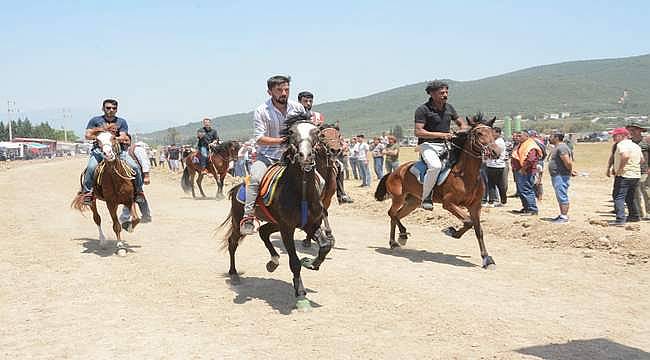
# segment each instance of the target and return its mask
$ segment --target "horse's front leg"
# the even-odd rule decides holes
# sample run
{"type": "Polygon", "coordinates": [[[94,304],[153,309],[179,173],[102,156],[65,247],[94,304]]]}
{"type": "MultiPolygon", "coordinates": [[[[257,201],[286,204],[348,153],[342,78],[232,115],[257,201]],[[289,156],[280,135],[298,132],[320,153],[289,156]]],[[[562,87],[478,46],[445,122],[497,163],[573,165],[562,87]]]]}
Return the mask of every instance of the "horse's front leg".
{"type": "Polygon", "coordinates": [[[113,229],[116,235],[117,243],[117,247],[116,254],[119,256],[126,256],[127,250],[125,243],[121,240],[121,232],[122,228],[120,222],[118,218],[117,211],[118,204],[114,203],[108,203],[107,206],[113,222],[113,229]]]}
{"type": "Polygon", "coordinates": [[[319,270],[320,265],[326,260],[326,257],[334,245],[335,239],[326,216],[325,217],[323,226],[314,225],[314,230],[308,232],[308,235],[316,239],[319,245],[319,252],[317,257],[313,259],[303,258],[301,262],[303,266],[311,270],[319,270]]]}
{"type": "MultiPolygon", "coordinates": [[[[455,216],[463,222],[463,227],[458,230],[452,227],[449,227],[443,230],[444,233],[457,239],[463,236],[466,231],[473,227],[473,222],[470,216],[467,211],[466,211],[459,206],[453,203],[448,202],[444,202],[442,207],[455,216]]],[[[480,212],[480,206],[479,209],[480,212]]]]}
{"type": "Polygon", "coordinates": [[[296,299],[296,308],[301,311],[305,311],[311,309],[311,303],[306,298],[306,292],[303,285],[300,273],[301,269],[301,264],[296,252],[294,238],[295,228],[290,228],[284,225],[281,229],[282,240],[289,257],[290,268],[293,274],[293,282],[296,299]]]}
{"type": "Polygon", "coordinates": [[[215,174],[215,179],[217,179],[218,190],[216,196],[214,197],[218,200],[224,199],[225,197],[223,194],[223,190],[225,175],[225,173],[221,174],[216,173],[218,174],[215,174]]]}
{"type": "Polygon", "coordinates": [[[483,237],[483,233],[480,222],[480,218],[481,208],[480,203],[476,202],[478,203],[470,208],[470,214],[474,227],[475,232],[478,242],[480,250],[482,261],[482,267],[485,269],[496,270],[496,265],[494,261],[487,251],[485,246],[483,237]]]}
{"type": "Polygon", "coordinates": [[[204,176],[205,175],[201,172],[199,172],[196,183],[203,198],[207,197],[206,196],[202,188],[202,180],[204,176]]]}
{"type": "Polygon", "coordinates": [[[98,229],[99,245],[101,249],[106,249],[107,247],[107,243],[106,238],[102,230],[101,225],[101,218],[98,212],[96,205],[96,201],[94,198],[91,204],[91,209],[93,213],[93,219],[98,229]]]}

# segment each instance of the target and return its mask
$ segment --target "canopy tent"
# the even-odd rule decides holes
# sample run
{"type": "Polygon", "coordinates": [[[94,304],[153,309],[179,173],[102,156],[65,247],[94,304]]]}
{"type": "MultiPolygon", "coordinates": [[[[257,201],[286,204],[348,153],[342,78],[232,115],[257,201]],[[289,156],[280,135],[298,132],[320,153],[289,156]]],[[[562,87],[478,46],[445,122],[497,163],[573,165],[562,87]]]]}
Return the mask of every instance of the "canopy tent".
{"type": "Polygon", "coordinates": [[[9,149],[20,149],[22,145],[21,143],[9,142],[0,142],[0,147],[6,148],[9,149]]]}

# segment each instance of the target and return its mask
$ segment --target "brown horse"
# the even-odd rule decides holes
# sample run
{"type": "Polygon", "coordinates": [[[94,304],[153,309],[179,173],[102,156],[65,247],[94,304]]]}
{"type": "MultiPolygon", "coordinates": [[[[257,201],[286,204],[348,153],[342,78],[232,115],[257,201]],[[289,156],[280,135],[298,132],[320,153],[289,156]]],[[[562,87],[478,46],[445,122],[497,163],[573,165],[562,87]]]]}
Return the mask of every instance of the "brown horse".
{"type": "MultiPolygon", "coordinates": [[[[73,200],[70,206],[82,212],[89,207],[93,213],[93,219],[97,226],[99,233],[100,248],[107,248],[106,239],[101,228],[101,218],[97,210],[96,199],[105,201],[113,223],[113,229],[116,235],[117,243],[116,253],[120,256],[125,256],[127,252],[127,244],[121,240],[121,227],[116,210],[120,204],[130,209],[131,217],[131,231],[140,221],[135,208],[135,194],[133,182],[135,174],[128,164],[120,158],[120,146],[115,136],[116,127],[113,123],[102,128],[93,129],[91,134],[96,140],[102,152],[103,159],[95,171],[95,179],[93,189],[93,199],[90,205],[84,205],[82,191],[73,200]]],[[[81,181],[83,182],[84,171],[81,173],[81,181]]]]}
{"type": "MultiPolygon", "coordinates": [[[[225,198],[223,191],[224,180],[228,171],[230,160],[237,160],[237,154],[239,150],[239,143],[236,141],[227,141],[221,144],[209,145],[210,153],[208,159],[208,164],[206,169],[216,180],[218,187],[216,198],[218,200],[225,198]]],[[[182,188],[186,193],[191,191],[193,198],[196,198],[194,187],[194,176],[198,173],[196,183],[203,198],[207,197],[202,188],[202,182],[204,175],[200,169],[200,165],[193,159],[198,159],[198,152],[194,152],[184,158],[185,167],[181,181],[182,188]]]]}
{"type": "MultiPolygon", "coordinates": [[[[495,269],[495,263],[485,248],[480,221],[481,205],[481,199],[485,189],[480,177],[480,168],[485,154],[496,155],[497,150],[491,128],[496,118],[487,121],[483,119],[483,115],[479,114],[467,119],[470,129],[466,132],[458,133],[451,143],[459,159],[451,170],[447,179],[441,184],[434,187],[432,196],[433,202],[442,204],[444,209],[463,221],[463,227],[459,229],[451,227],[444,230],[446,234],[458,239],[468,230],[473,227],[479,244],[483,268],[495,269]]],[[[382,178],[375,192],[375,198],[379,201],[384,200],[389,193],[392,198],[392,204],[388,214],[391,220],[389,245],[393,248],[405,245],[409,235],[400,220],[420,206],[422,193],[422,185],[409,170],[415,162],[407,162],[391,173],[382,178]],[[395,226],[400,227],[399,244],[395,240],[395,226]]]]}

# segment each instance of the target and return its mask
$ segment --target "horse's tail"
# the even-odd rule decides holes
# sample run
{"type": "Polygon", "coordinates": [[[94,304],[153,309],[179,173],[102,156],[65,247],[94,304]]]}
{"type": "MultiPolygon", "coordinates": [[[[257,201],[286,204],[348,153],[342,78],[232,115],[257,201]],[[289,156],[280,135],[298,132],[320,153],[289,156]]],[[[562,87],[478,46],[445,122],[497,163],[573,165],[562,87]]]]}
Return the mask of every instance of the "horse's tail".
{"type": "MultiPolygon", "coordinates": [[[[79,191],[75,196],[72,201],[70,205],[71,208],[79,211],[83,213],[86,210],[90,210],[90,205],[88,205],[84,204],[84,198],[83,191],[79,191]]],[[[85,171],[82,171],[80,175],[80,185],[83,190],[83,179],[85,175],[85,171]]]]}
{"type": "Polygon", "coordinates": [[[385,175],[381,178],[374,195],[376,200],[378,201],[382,201],[386,199],[387,193],[387,188],[386,183],[390,173],[385,175]]]}
{"type": "Polygon", "coordinates": [[[192,184],[190,180],[189,165],[185,167],[181,180],[181,186],[184,191],[184,192],[188,193],[193,190],[192,189],[192,184]]]}
{"type": "Polygon", "coordinates": [[[240,235],[231,240],[235,231],[235,226],[234,221],[238,221],[234,215],[235,207],[239,204],[236,198],[236,195],[240,187],[244,184],[237,184],[231,188],[228,192],[228,198],[231,202],[231,208],[229,213],[225,220],[220,224],[217,230],[220,230],[227,226],[226,232],[224,233],[221,244],[220,250],[224,251],[228,248],[230,241],[236,241],[239,243],[244,237],[240,235]]]}

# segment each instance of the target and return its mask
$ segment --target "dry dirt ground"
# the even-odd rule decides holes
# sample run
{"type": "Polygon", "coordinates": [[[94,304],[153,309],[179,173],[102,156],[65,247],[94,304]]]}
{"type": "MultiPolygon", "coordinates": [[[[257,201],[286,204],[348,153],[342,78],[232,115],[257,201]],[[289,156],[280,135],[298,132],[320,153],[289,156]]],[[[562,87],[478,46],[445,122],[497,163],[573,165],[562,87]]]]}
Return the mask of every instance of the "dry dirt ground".
{"type": "MultiPolygon", "coordinates": [[[[505,208],[483,210],[487,247],[497,264],[497,271],[481,270],[478,247],[472,230],[459,240],[442,235],[441,228],[459,224],[437,205],[432,213],[418,210],[404,221],[412,235],[404,249],[388,249],[387,204],[372,200],[373,189],[356,188],[357,181],[345,182],[356,203],[331,208],[331,221],[338,243],[319,272],[303,271],[303,279],[314,308],[308,312],[295,312],[290,273],[285,255],[275,273],[265,271],[268,254],[257,236],[246,239],[237,253],[243,284],[233,287],[227,281],[228,255],[220,251],[215,229],[228,213],[227,201],[195,200],[180,191],[179,176],[156,168],[148,192],[155,220],[124,236],[133,250],[124,259],[98,248],[98,233],[90,215],[83,216],[69,208],[85,159],[61,160],[20,165],[1,171],[0,260],[0,358],[153,359],[290,359],[301,358],[346,359],[350,358],[503,359],[650,359],[650,221],[625,229],[598,225],[609,218],[611,181],[601,174],[607,145],[580,145],[577,154],[579,170],[590,175],[574,178],[570,193],[572,200],[571,223],[557,226],[542,219],[557,215],[549,179],[545,178],[546,193],[538,220],[507,213],[518,206],[513,198],[505,208]]],[[[105,233],[114,240],[103,209],[105,233]]],[[[214,194],[215,184],[208,178],[207,192],[214,194]]],[[[298,246],[303,255],[311,253],[298,246]]],[[[273,242],[281,248],[278,236],[273,242]]]]}

